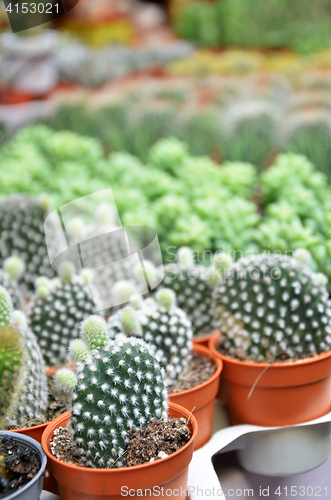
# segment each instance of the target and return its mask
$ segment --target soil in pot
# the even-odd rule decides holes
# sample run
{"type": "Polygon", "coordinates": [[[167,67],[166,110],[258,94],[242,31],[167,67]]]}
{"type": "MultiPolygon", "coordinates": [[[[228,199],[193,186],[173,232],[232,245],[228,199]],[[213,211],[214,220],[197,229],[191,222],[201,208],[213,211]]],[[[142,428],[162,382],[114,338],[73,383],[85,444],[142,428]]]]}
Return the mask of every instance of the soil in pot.
{"type": "MultiPolygon", "coordinates": [[[[129,467],[146,463],[150,463],[154,461],[168,456],[182,448],[191,439],[191,433],[186,421],[184,418],[176,418],[170,417],[167,421],[151,419],[145,428],[137,430],[132,436],[126,450],[126,466],[129,467]]],[[[82,459],[69,428],[67,427],[61,427],[54,431],[54,436],[51,445],[51,453],[60,461],[78,466],[85,467],[87,466],[82,459]]]]}
{"type": "Polygon", "coordinates": [[[215,372],[216,368],[215,364],[207,357],[202,357],[196,354],[194,354],[191,359],[187,370],[183,375],[179,377],[177,381],[172,386],[168,387],[168,393],[172,394],[177,393],[191,389],[197,386],[202,384],[211,378],[215,372]]]}
{"type": "Polygon", "coordinates": [[[40,469],[41,464],[37,452],[30,448],[26,447],[9,437],[5,436],[0,437],[0,498],[4,498],[12,494],[27,484],[36,476],[40,469]]]}

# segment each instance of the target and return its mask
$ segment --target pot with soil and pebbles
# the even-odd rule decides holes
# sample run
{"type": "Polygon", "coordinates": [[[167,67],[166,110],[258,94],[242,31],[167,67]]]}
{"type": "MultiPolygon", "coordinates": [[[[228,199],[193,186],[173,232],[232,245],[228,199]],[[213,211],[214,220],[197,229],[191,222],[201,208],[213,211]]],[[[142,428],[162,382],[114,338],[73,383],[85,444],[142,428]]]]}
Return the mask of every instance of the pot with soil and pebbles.
{"type": "Polygon", "coordinates": [[[221,384],[221,391],[228,407],[232,424],[246,423],[265,426],[287,426],[309,421],[327,414],[331,409],[331,334],[330,323],[331,311],[325,276],[313,273],[308,265],[310,256],[306,250],[297,250],[293,257],[276,254],[245,257],[235,263],[217,285],[214,296],[215,312],[220,322],[221,334],[210,341],[210,351],[224,362],[221,384]]]}
{"type": "Polygon", "coordinates": [[[9,431],[0,431],[0,497],[9,500],[24,500],[39,499],[43,486],[43,478],[47,460],[40,444],[34,440],[27,436],[15,434],[9,431]]]}
{"type": "Polygon", "coordinates": [[[219,378],[222,368],[222,362],[212,355],[206,347],[192,344],[192,332],[191,323],[185,312],[176,305],[176,296],[174,290],[163,288],[156,293],[155,300],[150,298],[144,300],[140,297],[133,295],[128,306],[120,310],[107,321],[111,337],[120,332],[143,339],[155,348],[157,356],[166,373],[166,380],[169,400],[193,412],[198,422],[198,433],[195,443],[195,449],[201,448],[210,438],[212,431],[214,408],[214,401],[217,394],[219,383],[219,378]]]}
{"type": "Polygon", "coordinates": [[[76,374],[68,369],[59,370],[56,375],[57,383],[72,392],[73,406],[71,420],[69,412],[57,418],[46,429],[42,437],[42,445],[48,457],[51,469],[57,481],[62,500],[86,499],[93,500],[120,499],[123,495],[123,487],[138,492],[130,498],[139,498],[139,490],[158,489],[163,486],[174,493],[169,498],[185,497],[188,467],[192,454],[197,431],[197,424],[190,412],[172,403],[168,407],[163,371],[153,354],[153,348],[142,340],[120,334],[113,339],[109,338],[106,324],[99,317],[91,317],[83,322],[81,330],[82,339],[73,340],[70,347],[71,353],[78,363],[76,374]],[[136,463],[138,454],[143,458],[140,465],[131,465],[132,457],[136,463]],[[69,448],[71,452],[68,463],[61,461],[69,448]],[[70,433],[64,434],[63,428],[68,423],[70,433]],[[159,445],[155,447],[155,437],[158,433],[159,445]],[[149,434],[152,439],[146,447],[146,440],[149,434]],[[155,430],[162,425],[161,434],[155,430]],[[173,418],[181,419],[176,424],[173,418]]]}

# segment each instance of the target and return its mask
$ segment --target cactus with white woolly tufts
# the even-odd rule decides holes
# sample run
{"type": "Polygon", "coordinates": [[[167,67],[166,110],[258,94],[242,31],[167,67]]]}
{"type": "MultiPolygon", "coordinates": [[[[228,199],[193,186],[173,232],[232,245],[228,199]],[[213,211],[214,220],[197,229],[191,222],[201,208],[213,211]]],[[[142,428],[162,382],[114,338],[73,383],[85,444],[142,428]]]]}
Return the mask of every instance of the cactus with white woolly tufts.
{"type": "Polygon", "coordinates": [[[262,254],[242,258],[230,267],[215,289],[214,298],[215,313],[224,339],[223,347],[229,355],[237,356],[239,348],[241,358],[256,361],[265,361],[287,359],[299,359],[329,351],[331,342],[331,329],[330,325],[331,311],[326,285],[327,278],[319,273],[315,274],[307,264],[310,257],[307,251],[300,250],[295,254],[298,259],[278,254],[262,254]]]}
{"type": "Polygon", "coordinates": [[[93,336],[93,332],[100,331],[102,318],[93,317],[86,320],[81,329],[81,336],[90,342],[84,344],[78,340],[71,342],[71,353],[78,363],[77,374],[67,369],[60,370],[56,375],[57,384],[73,393],[73,407],[71,423],[75,441],[85,461],[91,466],[97,468],[121,467],[125,465],[125,450],[130,438],[129,433],[147,425],[151,418],[167,418],[167,396],[163,380],[163,372],[153,355],[149,345],[137,338],[128,338],[120,334],[113,340],[103,341],[108,332],[104,324],[104,335],[93,336]]]}
{"type": "Polygon", "coordinates": [[[60,271],[60,276],[51,280],[41,276],[36,282],[36,292],[29,306],[29,323],[31,328],[37,337],[46,363],[51,366],[65,362],[67,357],[67,349],[71,340],[77,337],[79,330],[79,325],[84,318],[96,311],[95,305],[88,286],[81,275],[75,275],[73,263],[68,262],[63,262],[60,271]]]}
{"type": "Polygon", "coordinates": [[[166,371],[166,382],[170,385],[174,383],[179,375],[183,373],[187,369],[190,358],[190,353],[192,346],[192,328],[190,320],[184,311],[176,305],[176,294],[170,289],[162,288],[156,294],[156,300],[149,298],[142,302],[140,306],[136,309],[130,305],[121,310],[113,317],[109,319],[110,334],[114,337],[120,330],[129,336],[134,336],[142,339],[155,347],[155,354],[160,361],[161,365],[166,371]]]}

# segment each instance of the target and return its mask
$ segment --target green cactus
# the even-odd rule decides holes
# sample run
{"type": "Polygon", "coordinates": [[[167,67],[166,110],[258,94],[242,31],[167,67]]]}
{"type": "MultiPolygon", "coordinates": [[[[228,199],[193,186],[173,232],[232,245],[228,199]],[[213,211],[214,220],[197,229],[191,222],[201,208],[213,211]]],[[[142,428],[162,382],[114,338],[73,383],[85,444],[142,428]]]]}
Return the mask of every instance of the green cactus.
{"type": "Polygon", "coordinates": [[[45,419],[48,400],[48,393],[46,371],[44,361],[36,339],[33,333],[27,328],[25,315],[20,312],[14,315],[12,309],[12,302],[9,294],[4,288],[0,286],[0,428],[4,428],[24,426],[28,427],[35,423],[40,423],[45,419]]]}
{"type": "MultiPolygon", "coordinates": [[[[139,428],[146,426],[151,418],[167,418],[167,397],[163,379],[163,373],[148,344],[137,338],[128,338],[120,334],[113,340],[104,341],[104,335],[108,335],[105,326],[100,345],[97,337],[90,334],[95,330],[92,322],[88,317],[89,325],[82,326],[82,331],[89,328],[89,333],[84,335],[85,340],[90,339],[90,344],[86,344],[85,348],[72,342],[71,352],[78,362],[77,375],[64,368],[56,374],[57,383],[68,390],[73,390],[73,407],[71,423],[76,443],[87,463],[93,467],[100,468],[121,467],[125,465],[125,451],[129,438],[128,432],[134,432],[139,428]]],[[[100,317],[97,330],[100,330],[100,317]]]]}
{"type": "Polygon", "coordinates": [[[123,331],[126,335],[139,337],[157,348],[155,354],[159,360],[162,367],[165,369],[167,377],[166,382],[170,385],[175,382],[178,376],[183,373],[188,365],[192,343],[192,328],[191,323],[186,314],[182,309],[176,306],[176,294],[170,289],[163,288],[156,293],[156,300],[146,299],[136,310],[133,306],[128,306],[109,319],[110,336],[114,337],[119,331],[123,331]]]}
{"type": "Polygon", "coordinates": [[[67,354],[67,349],[70,341],[78,335],[79,327],[82,320],[87,316],[96,311],[89,287],[85,282],[82,276],[72,274],[73,269],[72,265],[67,266],[64,262],[62,267],[64,275],[60,274],[60,276],[51,280],[42,277],[37,280],[36,285],[36,293],[32,298],[29,307],[29,323],[37,338],[46,363],[51,366],[65,362],[67,354]]]}
{"type": "Polygon", "coordinates": [[[285,358],[302,358],[328,351],[331,343],[330,326],[331,309],[326,286],[327,279],[324,275],[316,274],[306,265],[291,257],[273,253],[275,254],[261,254],[243,258],[238,261],[228,270],[215,289],[214,301],[215,315],[225,339],[224,348],[228,350],[229,355],[236,355],[237,349],[243,350],[247,358],[256,361],[278,360],[285,358]]]}
{"type": "Polygon", "coordinates": [[[14,195],[5,197],[0,200],[0,232],[1,236],[0,259],[1,264],[7,258],[13,256],[21,258],[26,266],[20,282],[24,298],[29,298],[32,292],[35,280],[38,276],[43,275],[50,277],[54,277],[54,272],[51,268],[45,243],[44,226],[44,220],[46,215],[43,200],[33,199],[23,195],[14,195]]]}
{"type": "Polygon", "coordinates": [[[192,324],[193,336],[195,337],[201,334],[207,334],[214,328],[212,302],[212,288],[209,284],[209,269],[198,265],[194,261],[194,255],[192,250],[187,247],[180,247],[177,253],[177,262],[169,264],[164,268],[164,285],[175,292],[178,306],[185,311],[192,324]]]}

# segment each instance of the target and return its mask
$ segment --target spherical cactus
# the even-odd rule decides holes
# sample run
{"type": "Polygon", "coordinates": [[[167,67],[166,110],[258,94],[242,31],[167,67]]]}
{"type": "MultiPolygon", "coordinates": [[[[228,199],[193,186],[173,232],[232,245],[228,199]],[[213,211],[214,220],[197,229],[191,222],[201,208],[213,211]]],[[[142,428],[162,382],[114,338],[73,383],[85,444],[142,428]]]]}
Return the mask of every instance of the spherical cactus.
{"type": "Polygon", "coordinates": [[[191,323],[186,314],[183,310],[176,306],[176,297],[174,292],[170,289],[165,288],[158,291],[156,295],[156,300],[146,299],[138,310],[129,305],[116,313],[113,317],[109,318],[109,324],[110,334],[113,338],[120,332],[140,338],[147,342],[155,348],[155,355],[159,360],[167,375],[166,382],[170,385],[174,383],[179,375],[186,371],[190,357],[190,353],[192,346],[192,328],[191,323]]]}
{"type": "Polygon", "coordinates": [[[25,271],[22,276],[21,280],[22,290],[25,298],[29,298],[33,290],[33,286],[36,278],[40,275],[54,276],[54,272],[51,267],[45,242],[44,227],[44,220],[47,214],[44,209],[44,205],[40,200],[34,199],[21,195],[13,195],[0,199],[0,232],[1,236],[0,259],[0,263],[10,256],[16,256],[21,258],[25,264],[25,271]]]}
{"type": "Polygon", "coordinates": [[[24,315],[21,311],[12,314],[12,304],[9,294],[4,288],[0,286],[0,405],[0,428],[4,428],[21,426],[28,427],[36,422],[40,423],[45,419],[48,400],[48,391],[45,364],[35,336],[27,327],[24,315]]]}
{"type": "Polygon", "coordinates": [[[314,274],[308,266],[289,256],[277,254],[261,254],[239,259],[225,274],[215,289],[214,298],[215,313],[225,340],[223,346],[229,354],[236,356],[239,352],[241,357],[258,361],[302,358],[330,350],[331,336],[330,320],[331,312],[325,280],[314,274]]]}
{"type": "MultiPolygon", "coordinates": [[[[163,380],[163,373],[158,363],[152,354],[149,345],[137,338],[128,338],[123,335],[118,335],[115,340],[109,340],[105,345],[102,341],[98,349],[94,348],[98,343],[98,337],[89,339],[93,342],[85,349],[91,348],[89,354],[83,362],[78,364],[77,377],[68,370],[62,370],[57,374],[56,379],[58,384],[70,390],[75,386],[73,396],[73,407],[71,423],[76,444],[90,466],[100,468],[120,467],[125,465],[125,450],[130,438],[128,432],[134,432],[138,429],[145,426],[151,418],[167,418],[167,396],[163,380]]],[[[75,345],[72,350],[77,355],[75,345]]]]}
{"type": "Polygon", "coordinates": [[[209,270],[195,263],[193,251],[187,247],[181,247],[178,251],[177,258],[177,262],[169,264],[164,269],[165,275],[163,283],[165,286],[174,290],[176,294],[178,307],[184,310],[188,316],[192,324],[193,334],[195,337],[201,334],[208,334],[215,326],[213,321],[212,298],[212,287],[209,282],[209,270]]]}
{"type": "Polygon", "coordinates": [[[37,337],[46,363],[51,366],[65,362],[67,355],[67,349],[71,340],[77,337],[81,321],[86,317],[96,311],[95,305],[88,286],[80,275],[76,275],[72,274],[72,266],[63,263],[62,268],[64,275],[50,280],[40,277],[36,283],[36,292],[31,301],[29,307],[29,323],[31,328],[37,337]]]}

